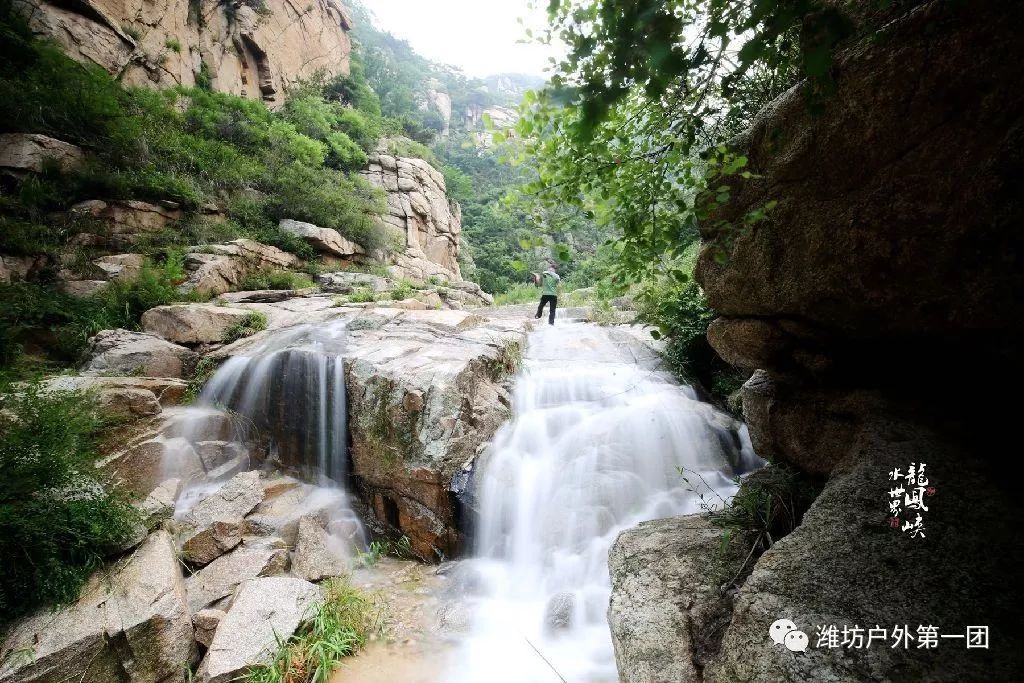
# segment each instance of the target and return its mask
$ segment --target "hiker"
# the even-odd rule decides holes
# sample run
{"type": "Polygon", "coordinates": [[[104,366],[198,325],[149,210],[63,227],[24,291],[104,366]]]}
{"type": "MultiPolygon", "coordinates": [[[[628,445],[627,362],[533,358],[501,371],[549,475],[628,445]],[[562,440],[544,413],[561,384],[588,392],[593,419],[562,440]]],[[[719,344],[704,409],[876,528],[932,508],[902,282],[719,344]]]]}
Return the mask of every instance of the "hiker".
{"type": "Polygon", "coordinates": [[[535,283],[539,285],[543,291],[535,318],[540,319],[542,316],[545,304],[549,304],[549,324],[553,325],[555,320],[558,290],[560,286],[560,278],[557,272],[557,266],[553,263],[549,263],[547,270],[538,276],[535,276],[535,283]]]}

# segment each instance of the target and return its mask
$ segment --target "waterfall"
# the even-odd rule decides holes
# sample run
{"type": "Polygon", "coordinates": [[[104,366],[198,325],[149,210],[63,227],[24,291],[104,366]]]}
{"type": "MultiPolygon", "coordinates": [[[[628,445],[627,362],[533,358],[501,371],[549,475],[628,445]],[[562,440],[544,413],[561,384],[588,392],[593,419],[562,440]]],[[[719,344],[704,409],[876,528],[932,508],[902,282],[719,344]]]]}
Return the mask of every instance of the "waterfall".
{"type": "Polygon", "coordinates": [[[735,492],[734,474],[756,462],[741,423],[697,399],[691,388],[677,384],[657,366],[656,356],[637,357],[638,343],[626,332],[584,324],[566,324],[543,327],[532,335],[524,367],[515,387],[513,420],[499,432],[480,466],[478,484],[480,515],[474,558],[466,563],[475,595],[468,600],[473,615],[470,633],[458,649],[446,681],[558,681],[560,677],[573,682],[618,681],[606,618],[610,587],[606,556],[619,532],[644,520],[698,512],[707,504],[720,503],[735,492]]]}
{"type": "Polygon", "coordinates": [[[169,446],[164,466],[169,476],[179,476],[185,455],[208,451],[213,443],[235,455],[218,473],[208,469],[206,478],[192,482],[180,497],[174,514],[181,518],[191,506],[220,487],[233,472],[250,468],[249,449],[255,445],[272,461],[316,484],[305,488],[303,504],[287,514],[292,517],[326,508],[329,520],[342,523],[331,528],[345,528],[344,539],[336,539],[339,550],[348,555],[352,544],[363,546],[366,536],[344,488],[347,471],[347,412],[343,355],[346,330],[344,322],[298,325],[273,333],[244,354],[231,357],[218,368],[201,393],[196,405],[181,412],[167,431],[163,441],[169,446]]]}
{"type": "Polygon", "coordinates": [[[300,325],[271,335],[249,354],[232,357],[223,364],[207,384],[200,397],[200,405],[222,405],[243,418],[267,437],[271,456],[282,464],[312,477],[342,482],[346,474],[347,448],[346,404],[343,353],[345,329],[343,322],[315,325],[300,325]]]}

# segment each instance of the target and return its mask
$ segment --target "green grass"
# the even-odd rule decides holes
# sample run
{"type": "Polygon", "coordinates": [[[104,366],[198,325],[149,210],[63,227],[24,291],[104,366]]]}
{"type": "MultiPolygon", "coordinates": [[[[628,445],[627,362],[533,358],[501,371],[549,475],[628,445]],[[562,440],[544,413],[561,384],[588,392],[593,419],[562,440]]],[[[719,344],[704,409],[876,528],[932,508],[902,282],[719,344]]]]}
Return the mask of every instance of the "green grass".
{"type": "Polygon", "coordinates": [[[262,270],[247,274],[240,282],[239,289],[244,291],[259,290],[289,290],[309,288],[315,286],[308,274],[291,271],[281,270],[262,270]]]}
{"type": "Polygon", "coordinates": [[[219,365],[218,361],[209,357],[203,357],[197,364],[188,382],[182,401],[185,404],[189,404],[194,403],[201,393],[206,383],[216,371],[219,365]]]}
{"type": "Polygon", "coordinates": [[[92,395],[82,392],[48,392],[36,383],[0,387],[0,519],[0,624],[43,606],[75,601],[86,578],[103,563],[104,557],[130,537],[139,516],[108,482],[102,481],[94,465],[97,456],[96,439],[104,424],[95,410],[92,395]]]}
{"type": "Polygon", "coordinates": [[[232,342],[245,337],[251,336],[266,329],[267,325],[267,318],[265,314],[253,310],[229,328],[225,334],[225,342],[232,342]]]}
{"type": "Polygon", "coordinates": [[[355,566],[370,567],[375,566],[383,556],[390,556],[402,559],[415,559],[415,554],[412,549],[410,539],[404,535],[397,540],[387,539],[381,541],[370,541],[367,550],[357,550],[353,563],[355,566]]]}
{"type": "Polygon", "coordinates": [[[253,667],[245,677],[246,683],[326,683],[343,658],[353,655],[365,645],[371,634],[382,632],[383,606],[378,597],[366,595],[352,586],[347,576],[327,580],[322,586],[324,600],[307,623],[293,636],[280,644],[274,659],[270,664],[253,667]]]}

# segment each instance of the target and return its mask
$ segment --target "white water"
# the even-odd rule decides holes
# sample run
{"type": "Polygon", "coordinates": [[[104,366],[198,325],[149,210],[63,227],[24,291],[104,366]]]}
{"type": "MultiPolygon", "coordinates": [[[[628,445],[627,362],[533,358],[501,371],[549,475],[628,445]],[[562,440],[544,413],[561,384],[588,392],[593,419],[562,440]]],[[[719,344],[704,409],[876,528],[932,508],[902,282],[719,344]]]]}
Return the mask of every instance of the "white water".
{"type": "MultiPolygon", "coordinates": [[[[165,457],[165,472],[172,477],[181,469],[174,456],[198,449],[203,440],[225,439],[235,444],[235,452],[245,453],[245,469],[249,469],[248,444],[255,438],[263,439],[269,457],[317,484],[302,488],[301,499],[281,513],[280,524],[317,510],[328,510],[328,528],[340,554],[350,555],[353,547],[365,546],[365,535],[360,521],[350,506],[348,495],[343,486],[347,471],[347,424],[343,355],[345,339],[344,322],[300,325],[271,334],[246,354],[230,357],[207,382],[195,407],[183,411],[170,431],[169,463],[165,457]],[[229,434],[211,434],[211,425],[223,424],[225,415],[229,417],[229,434]]],[[[194,504],[218,491],[228,477],[208,478],[192,481],[178,499],[175,514],[181,518],[194,504]]]]}
{"type": "Polygon", "coordinates": [[[560,677],[571,683],[618,681],[606,616],[610,590],[606,553],[620,531],[646,520],[696,512],[702,508],[699,493],[711,504],[735,493],[733,461],[741,469],[757,464],[741,423],[697,400],[691,388],[677,385],[648,358],[637,358],[637,344],[624,343],[627,333],[585,324],[563,324],[553,327],[544,326],[532,335],[525,363],[514,392],[514,419],[499,432],[479,471],[478,494],[481,510],[475,553],[466,568],[477,571],[480,588],[469,600],[474,615],[470,634],[456,652],[442,681],[558,682],[560,677]],[[571,594],[571,626],[559,631],[545,626],[545,610],[556,595],[565,603],[571,594]]]}

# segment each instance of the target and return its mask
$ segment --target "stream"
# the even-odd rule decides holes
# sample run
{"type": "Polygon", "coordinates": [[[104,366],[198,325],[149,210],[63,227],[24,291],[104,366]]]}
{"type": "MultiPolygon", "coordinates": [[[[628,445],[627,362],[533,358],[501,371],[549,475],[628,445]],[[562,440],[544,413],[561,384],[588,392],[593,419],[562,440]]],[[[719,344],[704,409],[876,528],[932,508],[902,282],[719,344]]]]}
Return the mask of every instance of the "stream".
{"type": "Polygon", "coordinates": [[[472,559],[463,562],[463,573],[472,572],[471,623],[467,637],[458,645],[441,680],[464,683],[484,681],[597,682],[618,681],[606,614],[610,593],[607,553],[619,532],[644,520],[698,512],[706,505],[729,498],[735,491],[734,475],[758,466],[743,425],[698,399],[691,388],[677,384],[660,366],[658,357],[637,341],[632,331],[580,323],[565,323],[552,327],[545,325],[532,334],[523,368],[514,388],[514,418],[499,432],[479,469],[480,516],[472,559]]]}
{"type": "MultiPolygon", "coordinates": [[[[643,340],[644,330],[563,321],[533,331],[513,392],[513,414],[475,466],[475,495],[478,502],[471,556],[435,578],[399,562],[390,573],[363,572],[354,578],[370,591],[385,587],[399,617],[391,642],[399,638],[413,648],[373,646],[341,667],[334,681],[410,680],[406,672],[417,671],[415,680],[463,683],[485,681],[602,683],[618,680],[606,614],[611,590],[606,554],[620,532],[645,520],[697,512],[728,499],[736,490],[735,476],[758,466],[743,424],[698,398],[690,387],[678,384],[664,368],[659,355],[643,340]],[[463,617],[458,630],[435,632],[436,605],[455,607],[463,617]]],[[[235,423],[231,442],[240,449],[252,428],[268,437],[270,458],[318,476],[318,485],[305,488],[296,515],[327,507],[333,544],[346,554],[366,545],[362,528],[341,485],[347,467],[344,371],[345,326],[341,323],[299,325],[270,336],[246,355],[229,358],[209,381],[197,406],[184,412],[180,447],[198,452],[215,442],[199,440],[211,418],[230,414],[235,423]]],[[[190,488],[179,501],[177,517],[224,483],[222,478],[190,488]]],[[[249,467],[244,451],[237,466],[249,467]]]]}

